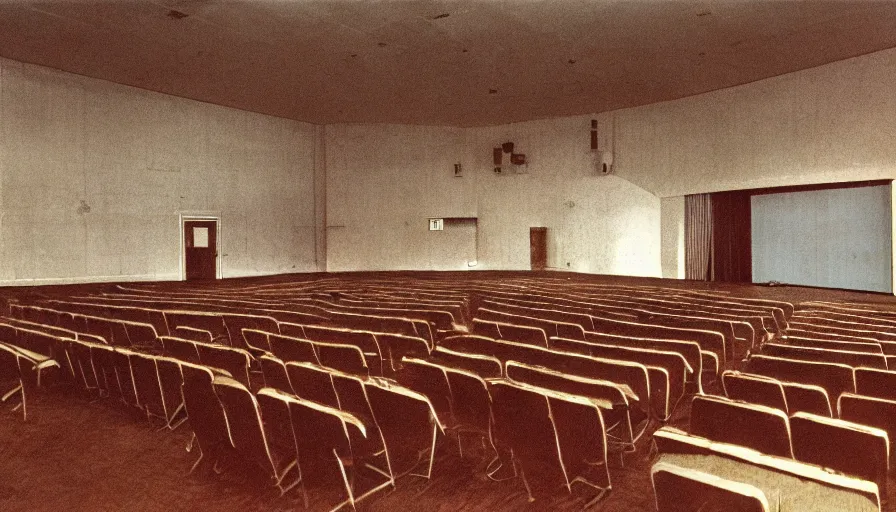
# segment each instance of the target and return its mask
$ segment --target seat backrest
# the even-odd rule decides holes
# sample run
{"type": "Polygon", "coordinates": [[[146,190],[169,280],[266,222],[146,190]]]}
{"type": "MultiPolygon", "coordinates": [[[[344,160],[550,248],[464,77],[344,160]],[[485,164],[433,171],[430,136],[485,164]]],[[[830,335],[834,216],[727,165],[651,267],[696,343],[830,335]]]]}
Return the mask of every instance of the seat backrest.
{"type": "Polygon", "coordinates": [[[199,354],[200,363],[204,365],[223,369],[230,373],[232,377],[242,384],[247,387],[251,386],[250,381],[249,370],[251,362],[251,357],[249,353],[242,349],[219,345],[196,342],[195,345],[199,354]]]}
{"type": "Polygon", "coordinates": [[[250,351],[261,352],[270,352],[272,351],[269,339],[271,333],[254,329],[244,329],[241,330],[242,339],[250,351]]]}
{"type": "Polygon", "coordinates": [[[726,510],[748,512],[767,512],[771,510],[765,494],[759,489],[751,485],[722,478],[716,475],[678,466],[667,462],[660,461],[651,468],[651,478],[656,499],[656,511],[661,512],[689,512],[699,510],[726,510]]]}
{"type": "Polygon", "coordinates": [[[763,346],[762,353],[771,356],[812,361],[838,363],[854,367],[865,367],[883,369],[887,368],[886,359],[882,353],[877,354],[865,352],[838,350],[822,347],[795,345],[787,344],[768,343],[763,346]]]}
{"type": "MultiPolygon", "coordinates": [[[[366,395],[364,385],[365,381],[356,376],[340,372],[335,371],[331,373],[332,382],[338,398],[340,409],[351,414],[364,424],[369,429],[374,429],[375,425],[373,413],[366,395]]],[[[368,437],[373,438],[370,432],[368,437]]]]}
{"type": "Polygon", "coordinates": [[[492,337],[493,334],[498,334],[494,338],[542,347],[548,347],[547,339],[548,335],[543,328],[539,327],[513,324],[508,322],[493,321],[480,318],[476,318],[473,322],[473,334],[492,337]]]}
{"type": "Polygon", "coordinates": [[[222,314],[218,313],[204,313],[196,311],[184,311],[170,310],[165,312],[166,321],[169,327],[169,331],[176,332],[179,327],[188,327],[209,332],[212,338],[211,342],[214,342],[232,346],[229,336],[229,333],[224,323],[222,314]]]}
{"type": "Polygon", "coordinates": [[[291,421],[289,405],[285,398],[293,394],[266,387],[259,390],[256,397],[261,415],[263,426],[270,450],[276,461],[297,460],[296,444],[291,421]]]}
{"type": "MultiPolygon", "coordinates": [[[[628,321],[602,317],[596,312],[592,317],[596,332],[626,336],[659,339],[664,339],[696,342],[700,345],[701,349],[714,352],[723,365],[728,359],[725,338],[721,333],[710,331],[680,327],[672,327],[636,321],[628,321]]],[[[586,332],[586,340],[590,339],[590,334],[586,332]]]]}
{"type": "Polygon", "coordinates": [[[373,332],[365,331],[359,331],[343,328],[312,325],[304,325],[303,330],[302,337],[317,342],[324,342],[354,345],[361,349],[366,358],[369,354],[376,354],[378,358],[383,358],[384,354],[373,332]]]}
{"type": "Polygon", "coordinates": [[[263,354],[257,358],[260,364],[265,383],[265,387],[276,389],[285,393],[294,394],[293,390],[289,380],[287,369],[284,362],[271,354],[263,354]]]}
{"type": "Polygon", "coordinates": [[[880,342],[871,338],[851,337],[828,335],[820,333],[802,331],[798,330],[788,330],[785,340],[789,343],[805,346],[814,346],[839,350],[845,350],[872,353],[884,353],[880,342]]]}
{"type": "MultiPolygon", "coordinates": [[[[512,360],[535,366],[541,366],[563,373],[594,379],[599,379],[627,385],[639,398],[638,404],[646,413],[650,412],[652,402],[651,383],[647,367],[642,364],[628,361],[606,359],[558,351],[522,344],[496,340],[493,345],[492,353],[504,362],[512,360]]],[[[667,395],[661,395],[656,398],[663,403],[658,407],[665,409],[667,395]]]]}
{"type": "Polygon", "coordinates": [[[856,392],[863,395],[894,400],[896,400],[896,371],[865,368],[856,368],[854,374],[855,374],[856,392]]]}
{"type": "Polygon", "coordinates": [[[781,382],[782,386],[784,390],[788,405],[788,414],[793,414],[796,412],[806,412],[829,417],[833,417],[832,402],[826,390],[819,386],[811,384],[806,384],[790,382],[781,382]]]}
{"type": "Polygon", "coordinates": [[[248,388],[241,383],[231,378],[220,376],[216,376],[213,381],[215,392],[223,408],[227,421],[228,430],[235,449],[246,457],[254,462],[271,476],[277,476],[277,470],[272,456],[270,452],[257,401],[248,388]]]}
{"type": "Polygon", "coordinates": [[[340,458],[351,458],[352,437],[365,437],[367,433],[363,424],[351,415],[338,409],[270,390],[279,398],[288,403],[299,463],[303,480],[308,487],[326,486],[332,488],[338,488],[347,484],[342,474],[340,458]]]}
{"type": "Polygon", "coordinates": [[[606,427],[601,410],[592,400],[575,395],[548,390],[540,390],[547,396],[551,418],[556,433],[558,445],[566,474],[570,482],[581,479],[601,488],[610,488],[610,475],[607,457],[608,449],[606,427]],[[593,471],[596,466],[604,469],[601,471],[593,471]]]}
{"type": "Polygon", "coordinates": [[[177,337],[165,336],[158,338],[162,344],[165,354],[176,359],[192,363],[199,364],[199,352],[194,341],[177,337]]]}
{"type": "Polygon", "coordinates": [[[250,329],[275,333],[279,333],[279,329],[277,321],[273,318],[266,316],[257,315],[235,314],[228,313],[222,315],[224,324],[233,346],[239,348],[248,349],[249,345],[243,336],[243,329],[250,329]]]}
{"type": "Polygon", "coordinates": [[[497,339],[502,338],[497,323],[484,321],[480,319],[473,319],[472,326],[470,332],[472,335],[485,337],[493,339],[497,339]]]}
{"type": "Polygon", "coordinates": [[[565,393],[587,397],[603,408],[608,410],[618,407],[628,408],[631,402],[636,404],[640,398],[627,386],[604,380],[594,379],[569,374],[545,368],[509,360],[506,364],[507,378],[515,382],[539,387],[565,393]]]}
{"type": "Polygon", "coordinates": [[[421,359],[406,357],[402,359],[401,371],[396,372],[396,379],[401,385],[426,396],[440,418],[448,418],[452,416],[452,400],[451,395],[452,391],[445,370],[437,365],[421,359]]]}
{"type": "Polygon", "coordinates": [[[766,454],[784,457],[792,457],[788,417],[783,411],[764,406],[731,400],[727,398],[708,395],[696,395],[692,402],[690,424],[689,430],[691,434],[707,438],[713,441],[733,444],[753,449],[766,454]]]}
{"type": "Polygon", "coordinates": [[[321,365],[327,367],[355,375],[364,376],[369,376],[370,372],[366,359],[361,349],[354,345],[337,343],[315,342],[313,345],[316,350],[321,365]]]}
{"type": "Polygon", "coordinates": [[[431,355],[432,360],[436,361],[443,365],[471,372],[484,379],[495,378],[500,378],[503,372],[501,361],[491,356],[479,354],[473,354],[455,351],[443,346],[437,346],[433,351],[431,355]]]}
{"type": "Polygon", "coordinates": [[[732,370],[726,370],[722,375],[722,383],[724,391],[727,397],[734,400],[750,402],[780,410],[786,413],[788,412],[788,406],[784,389],[780,381],[769,377],[743,373],[732,370]]]}
{"type": "Polygon", "coordinates": [[[494,417],[494,428],[493,439],[501,451],[510,450],[524,472],[534,497],[550,495],[560,486],[567,486],[569,482],[558,447],[557,435],[550,417],[549,403],[545,395],[525,386],[505,381],[490,381],[489,387],[494,417]]]}
{"type": "Polygon", "coordinates": [[[419,358],[428,359],[431,351],[429,343],[424,339],[420,337],[388,333],[376,333],[375,335],[379,346],[385,351],[384,355],[389,361],[392,369],[397,371],[400,367],[401,360],[405,357],[419,358]]]}
{"type": "Polygon", "coordinates": [[[221,443],[232,443],[230,439],[226,417],[213,387],[214,373],[207,367],[181,361],[180,366],[183,379],[182,393],[189,423],[203,452],[209,455],[221,443]]]}
{"type": "Polygon", "coordinates": [[[319,364],[319,359],[314,347],[314,343],[305,339],[275,334],[269,334],[268,341],[271,349],[271,353],[285,362],[305,362],[319,364]]]}
{"type": "Polygon", "coordinates": [[[559,338],[552,338],[550,342],[552,349],[571,352],[609,360],[616,360],[627,361],[641,364],[647,367],[652,388],[651,395],[654,400],[657,411],[661,418],[667,418],[671,412],[671,405],[677,403],[684,396],[686,384],[692,372],[691,368],[683,357],[679,353],[646,348],[614,346],[559,338]]]}
{"type": "Polygon", "coordinates": [[[172,330],[172,334],[177,337],[184,339],[206,343],[213,343],[213,336],[211,332],[207,330],[193,326],[181,325],[182,326],[177,326],[172,330]]]}
{"type": "Polygon", "coordinates": [[[145,354],[135,352],[130,355],[130,363],[135,386],[139,403],[146,413],[160,417],[166,417],[161,384],[155,361],[153,357],[145,354]]]}
{"type": "Polygon", "coordinates": [[[420,461],[420,453],[433,451],[437,434],[445,429],[442,422],[438,417],[428,397],[402,386],[393,384],[384,380],[372,379],[365,383],[365,391],[377,425],[382,435],[392,473],[396,477],[409,471],[420,461]]]}
{"type": "Polygon", "coordinates": [[[889,456],[889,440],[886,432],[880,429],[842,420],[800,412],[791,416],[790,420],[792,436],[794,459],[825,467],[877,483],[883,494],[886,488],[889,456]]]}
{"type": "Polygon", "coordinates": [[[456,426],[460,428],[472,429],[481,433],[489,432],[491,420],[491,400],[486,381],[480,376],[473,372],[445,366],[443,368],[448,379],[451,392],[452,406],[451,406],[456,426]]]}
{"type": "Polygon", "coordinates": [[[288,361],[285,365],[294,394],[300,398],[338,409],[339,404],[329,371],[321,366],[305,362],[288,361]]]}
{"type": "Polygon", "coordinates": [[[552,338],[549,342],[551,348],[608,359],[618,359],[632,361],[647,365],[651,365],[665,368],[669,373],[670,381],[684,383],[693,374],[694,369],[680,353],[673,351],[642,347],[623,346],[566,339],[562,338],[552,338]]]}
{"type": "Polygon", "coordinates": [[[158,334],[153,325],[148,323],[131,321],[121,321],[121,325],[124,330],[131,345],[144,346],[152,347],[157,343],[158,334]]]}
{"type": "Polygon", "coordinates": [[[679,353],[685,360],[693,372],[697,376],[701,375],[703,370],[702,357],[700,346],[696,342],[676,340],[641,338],[612,334],[587,332],[585,341],[577,342],[580,344],[595,343],[603,345],[643,348],[679,353]]]}
{"type": "Polygon", "coordinates": [[[845,364],[799,360],[761,355],[754,355],[749,358],[745,368],[746,372],[768,376],[783,381],[817,385],[825,389],[829,396],[836,397],[843,392],[855,392],[855,384],[853,374],[853,368],[845,364]]]}
{"type": "Polygon", "coordinates": [[[161,389],[165,412],[167,419],[171,420],[183,403],[182,389],[183,379],[180,367],[180,361],[173,358],[161,356],[155,356],[154,359],[161,389]]]}
{"type": "MultiPolygon", "coordinates": [[[[889,440],[896,439],[896,401],[850,393],[844,393],[838,398],[837,407],[838,417],[844,420],[881,429],[886,432],[889,440]]],[[[891,457],[893,455],[891,446],[891,457]]]]}

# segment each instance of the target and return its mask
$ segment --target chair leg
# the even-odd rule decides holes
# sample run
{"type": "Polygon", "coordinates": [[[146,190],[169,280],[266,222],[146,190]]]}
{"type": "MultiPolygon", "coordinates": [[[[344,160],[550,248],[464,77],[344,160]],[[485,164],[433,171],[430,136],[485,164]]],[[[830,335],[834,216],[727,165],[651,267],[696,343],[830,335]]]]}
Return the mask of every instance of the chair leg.
{"type": "Polygon", "coordinates": [[[351,485],[343,463],[334,449],[333,454],[336,459],[338,465],[341,473],[345,489],[348,496],[347,500],[343,502],[332,510],[334,511],[339,509],[346,504],[351,504],[352,510],[356,510],[354,497],[352,487],[351,485]]]}
{"type": "MultiPolygon", "coordinates": [[[[527,493],[527,499],[529,503],[536,501],[532,494],[531,489],[529,485],[524,471],[520,470],[519,474],[521,478],[527,493]]],[[[514,461],[514,467],[516,464],[514,461]]]]}
{"type": "Polygon", "coordinates": [[[199,458],[195,461],[188,473],[188,475],[193,473],[203,459],[204,455],[200,447],[200,454],[199,458]]]}
{"type": "Polygon", "coordinates": [[[438,431],[438,427],[434,425],[433,428],[432,443],[431,443],[429,460],[428,467],[426,474],[410,473],[413,475],[422,477],[428,479],[431,477],[433,464],[434,462],[435,448],[437,437],[438,431]]]}

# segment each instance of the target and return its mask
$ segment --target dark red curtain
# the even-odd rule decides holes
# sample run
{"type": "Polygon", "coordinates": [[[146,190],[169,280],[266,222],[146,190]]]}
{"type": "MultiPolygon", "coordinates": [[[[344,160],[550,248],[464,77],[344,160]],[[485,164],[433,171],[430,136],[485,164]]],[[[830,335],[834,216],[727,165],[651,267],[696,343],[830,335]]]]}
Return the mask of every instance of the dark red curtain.
{"type": "Polygon", "coordinates": [[[751,230],[751,190],[711,193],[712,217],[712,238],[711,281],[752,283],[751,230]]]}

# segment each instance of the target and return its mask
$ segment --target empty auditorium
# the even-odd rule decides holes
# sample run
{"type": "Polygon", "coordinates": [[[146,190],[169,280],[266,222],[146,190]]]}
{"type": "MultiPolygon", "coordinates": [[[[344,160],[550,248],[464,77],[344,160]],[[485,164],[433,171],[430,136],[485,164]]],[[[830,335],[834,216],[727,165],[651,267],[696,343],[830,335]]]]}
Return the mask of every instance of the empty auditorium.
{"type": "Polygon", "coordinates": [[[0,1],[0,511],[300,511],[896,512],[896,0],[40,0],[0,1]]]}

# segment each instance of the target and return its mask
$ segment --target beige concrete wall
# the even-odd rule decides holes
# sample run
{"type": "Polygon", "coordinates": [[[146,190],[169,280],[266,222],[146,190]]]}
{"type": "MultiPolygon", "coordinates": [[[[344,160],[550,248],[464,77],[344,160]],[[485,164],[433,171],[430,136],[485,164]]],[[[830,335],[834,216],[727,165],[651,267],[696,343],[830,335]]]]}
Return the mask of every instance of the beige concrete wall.
{"type": "Polygon", "coordinates": [[[529,269],[529,227],[549,227],[549,266],[584,272],[660,276],[660,199],[618,176],[597,176],[593,170],[589,148],[590,116],[471,129],[403,126],[335,125],[327,126],[328,262],[329,270],[398,269],[529,269]],[[511,140],[530,162],[526,173],[518,174],[508,164],[501,175],[493,174],[492,147],[511,140]],[[439,232],[428,232],[428,217],[477,217],[478,237],[468,224],[439,232]],[[464,177],[453,177],[453,163],[464,165],[464,177]]]}
{"type": "Polygon", "coordinates": [[[684,196],[661,198],[661,255],[662,277],[676,279],[685,279],[684,228],[684,196]]]}
{"type": "Polygon", "coordinates": [[[180,278],[179,214],[221,215],[221,258],[224,277],[315,270],[314,129],[312,125],[196,102],[0,59],[0,251],[0,284],[180,278]]]}
{"type": "MultiPolygon", "coordinates": [[[[529,226],[544,226],[548,228],[548,267],[591,273],[651,276],[660,276],[660,202],[656,196],[626,180],[623,174],[602,176],[595,171],[590,150],[590,127],[592,116],[578,116],[491,127],[470,129],[467,134],[469,158],[477,177],[477,206],[480,219],[480,261],[484,268],[505,269],[529,269],[529,226]],[[515,142],[515,151],[526,154],[529,164],[525,174],[516,174],[511,165],[499,176],[492,172],[492,147],[508,141],[515,142]]],[[[610,148],[611,119],[600,115],[601,148],[610,148]]]]}
{"type": "Polygon", "coordinates": [[[453,175],[453,165],[462,158],[464,137],[462,129],[395,125],[327,125],[327,264],[330,271],[415,269],[452,270],[468,268],[468,262],[475,261],[475,231],[446,227],[445,231],[429,231],[428,219],[432,217],[476,217],[474,179],[468,176],[458,178],[453,175]]]}
{"type": "Polygon", "coordinates": [[[896,178],[896,95],[892,86],[896,81],[896,48],[745,85],[673,101],[616,112],[616,163],[619,174],[661,197],[730,190],[791,185],[896,178]]]}

